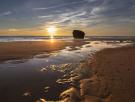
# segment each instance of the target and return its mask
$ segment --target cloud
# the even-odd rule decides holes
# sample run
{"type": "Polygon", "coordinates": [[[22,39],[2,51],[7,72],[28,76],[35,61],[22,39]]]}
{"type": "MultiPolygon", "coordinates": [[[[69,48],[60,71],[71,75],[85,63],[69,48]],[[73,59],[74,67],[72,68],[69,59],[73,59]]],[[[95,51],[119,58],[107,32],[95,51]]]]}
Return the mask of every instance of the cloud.
{"type": "MultiPolygon", "coordinates": [[[[58,3],[54,6],[50,6],[48,5],[42,8],[34,8],[34,11],[38,11],[38,18],[41,19],[42,19],[41,25],[51,25],[55,25],[60,26],[64,28],[78,27],[87,28],[85,27],[90,28],[98,26],[106,25],[109,26],[109,25],[114,26],[123,26],[129,23],[131,24],[134,23],[135,17],[135,1],[133,0],[93,0],[74,0],[71,2],[67,2],[64,0],[63,3],[59,4],[58,3]],[[43,24],[43,20],[44,20],[44,24],[43,24]]],[[[62,0],[57,0],[60,1],[62,0]]]]}
{"type": "Polygon", "coordinates": [[[64,4],[53,6],[40,8],[33,8],[33,10],[43,10],[54,9],[63,7],[67,6],[72,5],[83,3],[86,1],[79,1],[77,2],[73,2],[64,4]]]}
{"type": "Polygon", "coordinates": [[[7,30],[13,32],[20,31],[20,29],[13,28],[11,28],[9,29],[7,30]]]}
{"type": "MultiPolygon", "coordinates": [[[[45,10],[46,11],[45,14],[47,12],[46,9],[51,9],[49,10],[51,15],[52,15],[51,18],[45,16],[45,18],[50,18],[48,19],[50,20],[46,21],[45,22],[46,25],[50,24],[48,25],[54,24],[59,26],[68,27],[68,26],[70,27],[75,25],[75,26],[79,25],[77,26],[82,26],[86,27],[88,25],[92,25],[93,22],[95,25],[95,22],[98,23],[96,22],[98,21],[94,21],[94,22],[90,21],[93,20],[94,17],[91,14],[91,10],[92,12],[93,8],[99,6],[101,3],[102,5],[103,0],[97,1],[99,0],[84,0],[80,1],[80,0],[77,2],[67,3],[66,6],[67,6],[65,9],[65,5],[51,6],[53,7],[47,8],[40,8],[37,10],[43,11],[45,10]],[[61,9],[56,9],[57,7],[61,7],[61,9]],[[72,4],[77,4],[74,6],[70,5],[72,4]],[[52,11],[52,8],[56,8],[54,9],[52,11]]],[[[38,18],[43,18],[44,18],[44,14],[43,17],[42,16],[38,18]]]]}
{"type": "Polygon", "coordinates": [[[43,16],[38,16],[39,19],[48,18],[53,17],[53,15],[41,15],[43,16]]]}
{"type": "MultiPolygon", "coordinates": [[[[131,25],[135,25],[135,0],[37,0],[20,0],[24,3],[20,3],[19,8],[17,2],[15,6],[13,2],[13,8],[17,8],[16,10],[12,9],[9,10],[12,10],[15,14],[15,15],[8,17],[5,18],[7,19],[0,19],[0,27],[3,28],[9,28],[11,27],[18,28],[18,26],[21,28],[35,28],[40,29],[41,26],[55,25],[59,27],[59,26],[65,28],[73,28],[75,27],[92,29],[90,28],[94,27],[103,26],[105,25],[110,27],[111,25],[115,28],[125,26],[131,25]],[[15,21],[11,20],[13,19],[17,19],[15,21]]],[[[6,11],[8,12],[4,12],[5,10],[5,5],[0,4],[0,8],[4,7],[2,8],[4,9],[0,9],[1,15],[0,13],[0,18],[2,18],[2,16],[7,16],[11,14],[12,14],[12,12],[7,10],[12,7],[7,7],[6,11]]],[[[12,3],[11,1],[8,2],[12,3]]],[[[15,30],[10,30],[13,31],[15,30]]]]}
{"type": "Polygon", "coordinates": [[[75,18],[80,17],[86,14],[86,12],[84,11],[82,12],[74,12],[61,14],[58,19],[54,20],[57,22],[54,22],[58,24],[59,23],[66,23],[64,22],[69,21],[75,18]]]}
{"type": "Polygon", "coordinates": [[[112,0],[114,1],[110,0],[104,0],[104,2],[99,6],[94,8],[93,11],[96,15],[101,15],[107,17],[115,17],[122,16],[123,17],[132,16],[130,15],[135,16],[135,10],[134,12],[135,8],[134,10],[133,8],[135,4],[135,1],[131,0],[112,0]]]}
{"type": "Polygon", "coordinates": [[[104,1],[100,6],[94,7],[90,13],[93,16],[94,20],[100,20],[100,25],[101,23],[105,24],[118,25],[116,24],[121,25],[119,24],[123,25],[124,22],[125,24],[125,25],[129,23],[134,23],[130,21],[133,21],[135,18],[135,7],[134,9],[135,1],[133,0],[112,0],[114,1],[110,0],[104,0],[104,1]]]}
{"type": "Polygon", "coordinates": [[[7,11],[2,13],[1,12],[0,16],[7,16],[13,13],[11,11],[7,11]]]}

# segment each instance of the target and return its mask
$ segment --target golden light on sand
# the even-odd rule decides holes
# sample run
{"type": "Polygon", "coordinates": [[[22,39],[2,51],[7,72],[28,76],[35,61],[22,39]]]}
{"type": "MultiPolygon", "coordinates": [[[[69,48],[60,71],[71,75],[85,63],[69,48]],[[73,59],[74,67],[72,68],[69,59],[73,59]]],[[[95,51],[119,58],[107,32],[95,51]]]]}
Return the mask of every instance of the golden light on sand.
{"type": "Polygon", "coordinates": [[[55,26],[51,26],[47,28],[47,30],[49,34],[51,39],[53,39],[55,34],[57,30],[57,28],[55,26]]]}

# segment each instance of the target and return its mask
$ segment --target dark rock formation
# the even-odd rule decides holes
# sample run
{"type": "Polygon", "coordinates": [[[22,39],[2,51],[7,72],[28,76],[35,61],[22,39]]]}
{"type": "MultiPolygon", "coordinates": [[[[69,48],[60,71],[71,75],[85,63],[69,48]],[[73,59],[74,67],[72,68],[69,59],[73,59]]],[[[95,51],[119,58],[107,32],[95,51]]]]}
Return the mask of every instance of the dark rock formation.
{"type": "Polygon", "coordinates": [[[73,37],[76,39],[84,39],[85,33],[82,31],[78,30],[74,30],[73,33],[73,37]]]}

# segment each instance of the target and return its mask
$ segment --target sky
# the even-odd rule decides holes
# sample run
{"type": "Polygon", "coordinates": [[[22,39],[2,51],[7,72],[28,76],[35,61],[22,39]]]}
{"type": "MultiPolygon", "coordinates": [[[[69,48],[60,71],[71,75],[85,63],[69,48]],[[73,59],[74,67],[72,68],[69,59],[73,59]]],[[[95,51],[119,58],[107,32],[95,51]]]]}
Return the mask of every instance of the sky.
{"type": "Polygon", "coordinates": [[[71,36],[74,29],[78,29],[84,31],[89,36],[94,36],[92,35],[101,36],[105,35],[116,36],[122,36],[120,35],[128,36],[132,35],[135,36],[135,0],[0,0],[0,35],[4,35],[4,36],[8,35],[11,36],[15,35],[16,36],[24,35],[29,36],[48,36],[47,28],[53,26],[57,28],[56,36],[71,36]]]}

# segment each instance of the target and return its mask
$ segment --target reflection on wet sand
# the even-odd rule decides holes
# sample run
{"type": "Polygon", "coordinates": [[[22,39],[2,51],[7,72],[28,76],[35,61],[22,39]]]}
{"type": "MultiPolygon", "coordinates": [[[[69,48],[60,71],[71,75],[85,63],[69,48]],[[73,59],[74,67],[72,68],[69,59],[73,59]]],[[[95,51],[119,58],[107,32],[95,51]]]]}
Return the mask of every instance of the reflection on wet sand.
{"type": "Polygon", "coordinates": [[[92,57],[95,52],[100,50],[104,48],[110,48],[122,46],[127,44],[129,43],[116,43],[112,42],[112,43],[97,41],[90,41],[86,43],[85,43],[81,46],[78,44],[72,46],[68,45],[63,49],[52,52],[45,52],[41,54],[36,55],[30,59],[10,60],[0,64],[0,81],[2,82],[0,85],[0,95],[2,98],[0,97],[0,98],[3,102],[6,97],[9,97],[8,101],[12,101],[25,102],[46,102],[46,100],[51,100],[55,101],[59,100],[59,95],[61,100],[67,101],[70,99],[75,99],[75,102],[77,102],[81,99],[79,98],[80,94],[77,89],[80,88],[79,83],[80,80],[86,78],[91,77],[92,73],[91,69],[88,62],[87,63],[87,59],[92,58],[92,57]]]}
{"type": "Polygon", "coordinates": [[[30,92],[26,92],[22,95],[26,97],[28,96],[31,96],[31,93],[30,92]]]}

